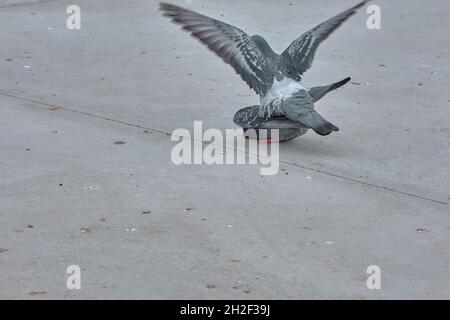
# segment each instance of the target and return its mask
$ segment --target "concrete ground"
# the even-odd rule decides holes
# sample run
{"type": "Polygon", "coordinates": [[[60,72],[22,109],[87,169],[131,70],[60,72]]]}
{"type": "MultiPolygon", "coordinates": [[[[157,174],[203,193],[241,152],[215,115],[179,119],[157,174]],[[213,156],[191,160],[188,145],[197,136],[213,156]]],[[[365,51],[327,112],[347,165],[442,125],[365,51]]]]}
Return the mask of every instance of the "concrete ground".
{"type": "MultiPolygon", "coordinates": [[[[60,1],[0,0],[0,298],[5,299],[141,299],[416,299],[450,299],[450,97],[449,88],[450,60],[449,23],[450,2],[445,0],[374,1],[382,10],[382,30],[366,29],[367,14],[363,9],[321,46],[312,69],[304,77],[307,86],[327,84],[352,75],[352,83],[323,99],[316,107],[342,131],[325,138],[312,133],[280,146],[281,170],[277,176],[260,177],[258,166],[175,166],[171,161],[171,132],[179,127],[192,130],[194,120],[203,120],[204,128],[233,128],[232,115],[241,107],[258,103],[258,99],[229,67],[159,14],[156,0],[94,0],[60,1]],[[82,30],[66,29],[66,7],[74,2],[82,8],[82,30]],[[81,269],[82,290],[66,289],[66,267],[77,264],[81,269]],[[366,269],[373,264],[381,267],[381,290],[368,290],[366,269]]],[[[262,33],[279,53],[299,34],[354,4],[357,0],[279,1],[190,1],[172,0],[240,27],[250,33],[262,33]]]]}

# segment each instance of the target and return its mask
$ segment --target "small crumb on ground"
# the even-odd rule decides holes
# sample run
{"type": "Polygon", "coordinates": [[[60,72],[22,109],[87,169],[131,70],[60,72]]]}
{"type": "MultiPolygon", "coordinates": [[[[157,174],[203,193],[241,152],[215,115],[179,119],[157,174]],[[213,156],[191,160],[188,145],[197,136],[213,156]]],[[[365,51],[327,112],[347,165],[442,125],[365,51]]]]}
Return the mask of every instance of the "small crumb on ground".
{"type": "Polygon", "coordinates": [[[83,233],[91,233],[92,231],[92,229],[88,227],[84,227],[79,230],[83,233]]]}

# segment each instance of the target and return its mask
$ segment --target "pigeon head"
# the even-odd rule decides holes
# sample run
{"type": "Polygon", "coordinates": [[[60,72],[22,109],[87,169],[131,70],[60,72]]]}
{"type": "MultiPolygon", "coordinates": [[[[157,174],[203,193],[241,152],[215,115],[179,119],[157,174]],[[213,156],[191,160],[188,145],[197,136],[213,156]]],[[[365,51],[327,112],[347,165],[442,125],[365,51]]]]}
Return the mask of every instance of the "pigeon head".
{"type": "Polygon", "coordinates": [[[261,51],[261,52],[267,56],[276,56],[276,54],[272,49],[264,38],[258,35],[255,35],[251,37],[251,38],[261,51]]]}

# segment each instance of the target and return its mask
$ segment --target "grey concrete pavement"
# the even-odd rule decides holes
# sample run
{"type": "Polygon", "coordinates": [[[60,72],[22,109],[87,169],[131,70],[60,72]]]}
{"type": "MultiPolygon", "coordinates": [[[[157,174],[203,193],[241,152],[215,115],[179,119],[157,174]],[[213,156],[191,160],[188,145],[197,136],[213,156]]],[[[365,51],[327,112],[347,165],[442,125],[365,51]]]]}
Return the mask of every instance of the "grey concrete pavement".
{"type": "MultiPolygon", "coordinates": [[[[363,9],[321,46],[313,66],[304,79],[307,85],[326,84],[352,75],[353,84],[326,97],[317,108],[341,128],[341,132],[325,138],[311,134],[281,146],[282,172],[275,177],[261,177],[257,166],[174,166],[169,158],[173,144],[167,134],[178,128],[192,129],[194,120],[203,120],[205,128],[233,128],[232,115],[240,107],[257,103],[258,99],[234,73],[232,69],[159,15],[156,1],[77,1],[82,10],[82,31],[72,31],[65,28],[66,10],[71,1],[45,1],[35,3],[9,0],[0,4],[0,243],[0,299],[71,298],[205,298],[266,299],[351,298],[450,298],[450,214],[450,121],[448,16],[450,5],[447,1],[376,1],[382,8],[383,30],[369,31],[365,26],[366,15],[363,9]],[[82,291],[68,291],[65,285],[67,266],[74,264],[82,267],[82,291]],[[382,291],[368,291],[366,267],[378,264],[382,270],[382,291]]],[[[311,2],[228,1],[174,1],[265,36],[278,52],[308,28],[352,5],[356,1],[321,1],[311,2]],[[280,24],[272,25],[273,17],[280,16],[280,24]]]]}

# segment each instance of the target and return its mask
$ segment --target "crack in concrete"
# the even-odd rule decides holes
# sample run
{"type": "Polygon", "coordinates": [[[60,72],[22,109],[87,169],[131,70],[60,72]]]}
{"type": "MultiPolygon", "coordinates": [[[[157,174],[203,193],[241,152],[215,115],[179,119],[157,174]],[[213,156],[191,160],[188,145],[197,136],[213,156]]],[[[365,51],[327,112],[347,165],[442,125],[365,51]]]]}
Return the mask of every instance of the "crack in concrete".
{"type": "Polygon", "coordinates": [[[0,5],[0,8],[5,8],[14,7],[30,5],[44,3],[50,2],[56,0],[35,0],[37,1],[26,2],[18,3],[14,3],[2,5],[0,5]]]}
{"type": "MultiPolygon", "coordinates": [[[[374,188],[402,195],[436,204],[448,206],[450,205],[450,203],[443,201],[420,195],[372,183],[358,180],[354,178],[342,175],[328,171],[311,167],[292,161],[279,159],[280,163],[320,174],[329,176],[350,182],[374,188]]],[[[10,94],[0,89],[0,95],[23,101],[26,101],[35,104],[47,107],[56,108],[75,114],[86,116],[111,122],[118,124],[137,128],[145,130],[145,129],[165,135],[171,135],[171,133],[158,129],[151,128],[140,125],[95,114],[89,112],[81,111],[58,105],[51,104],[33,99],[10,94]]]]}

